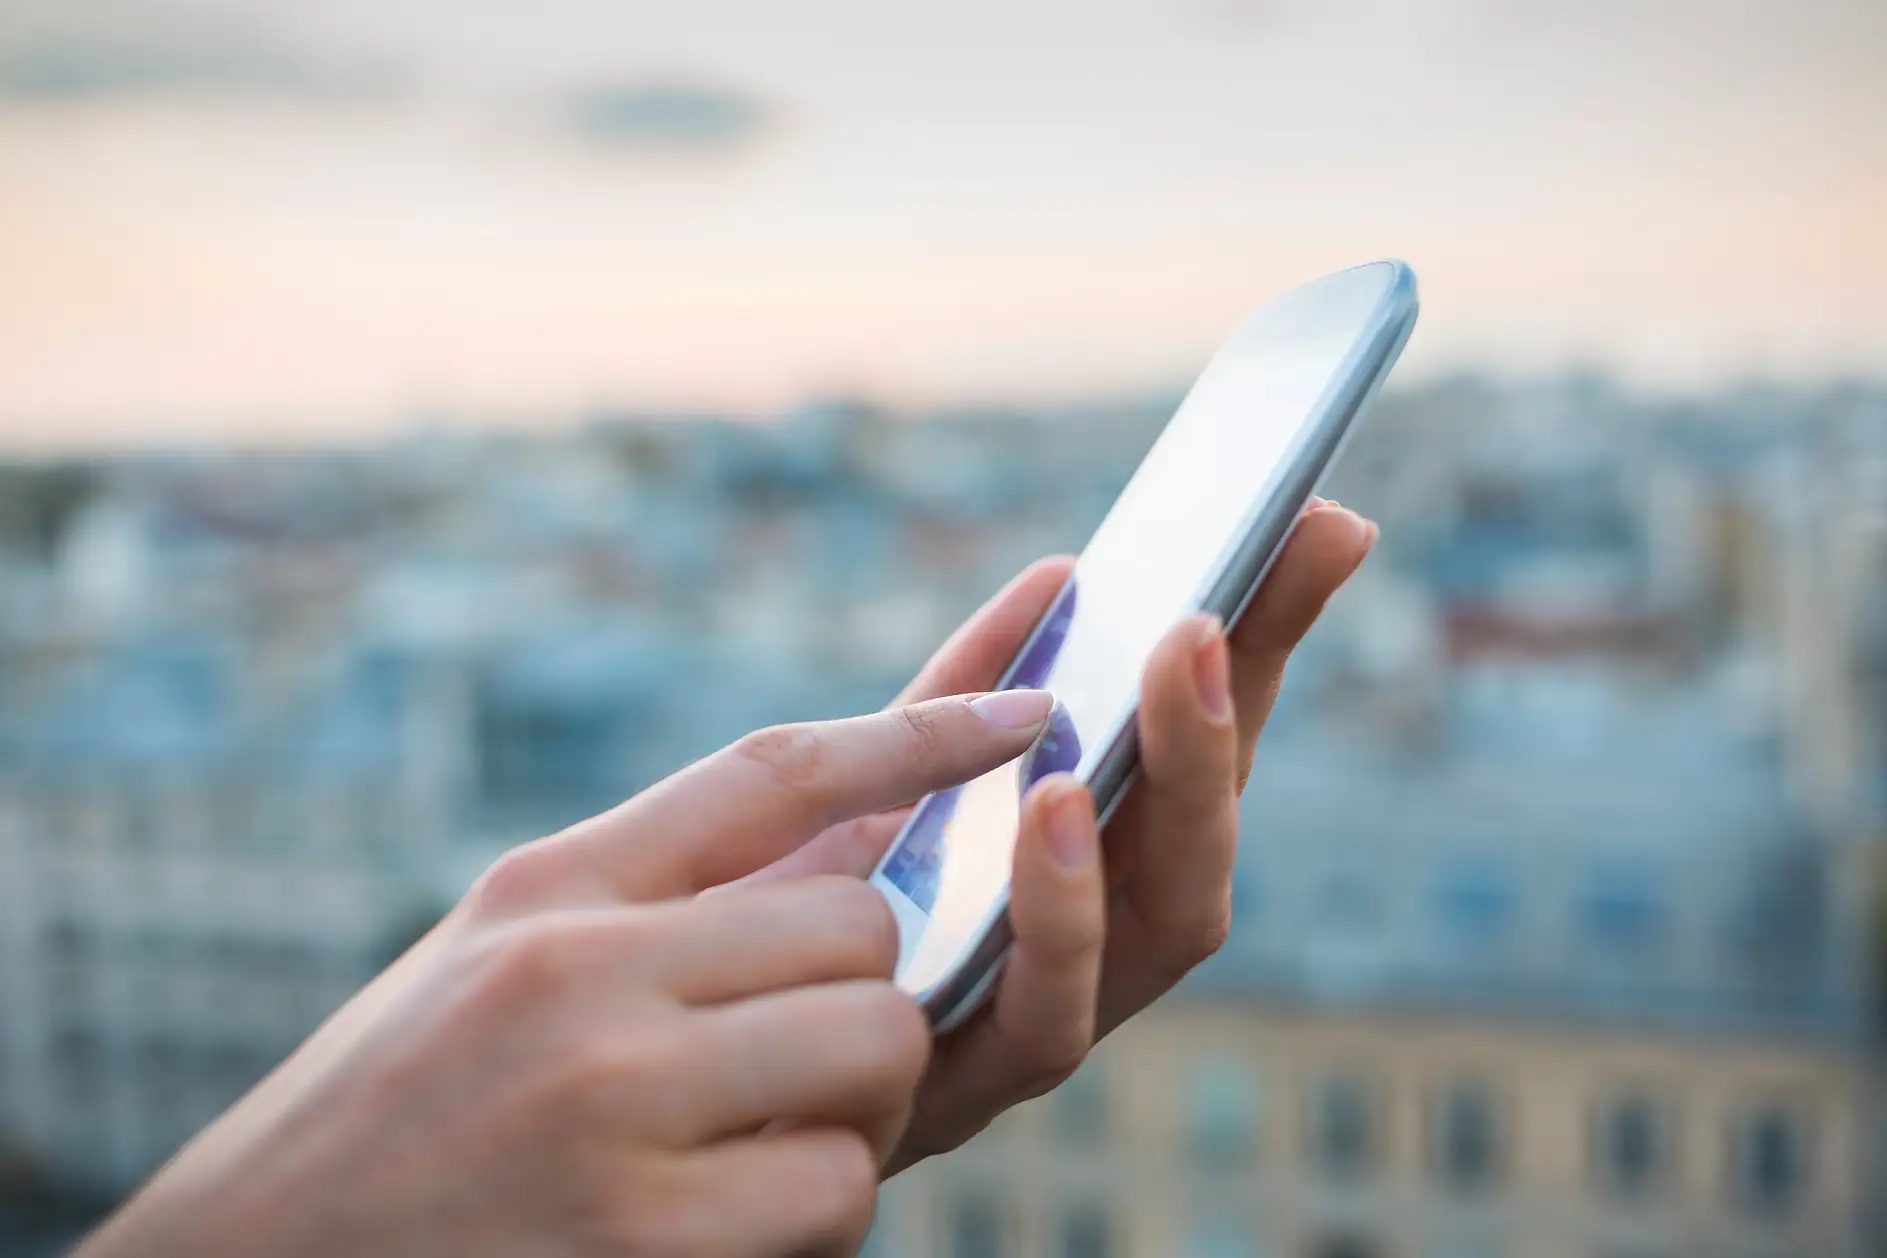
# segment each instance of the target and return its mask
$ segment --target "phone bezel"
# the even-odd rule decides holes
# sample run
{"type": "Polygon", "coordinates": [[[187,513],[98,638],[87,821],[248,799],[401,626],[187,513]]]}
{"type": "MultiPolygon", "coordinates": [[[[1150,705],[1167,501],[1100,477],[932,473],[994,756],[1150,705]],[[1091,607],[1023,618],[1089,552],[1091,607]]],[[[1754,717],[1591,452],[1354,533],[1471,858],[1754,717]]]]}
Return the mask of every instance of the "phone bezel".
{"type": "MultiPolygon", "coordinates": [[[[1365,330],[1349,351],[1236,536],[1218,562],[1195,611],[1217,612],[1229,627],[1236,624],[1274,562],[1304,505],[1340,456],[1362,411],[1378,392],[1413,329],[1419,307],[1415,278],[1407,264],[1387,259],[1357,268],[1389,266],[1393,273],[1365,330]]],[[[959,966],[925,990],[914,994],[938,1035],[952,1029],[978,1007],[999,974],[1013,939],[1007,912],[1011,888],[1006,880],[981,922],[976,942],[959,966]]],[[[1106,735],[1106,749],[1086,782],[1103,827],[1130,786],[1137,767],[1137,703],[1122,712],[1106,735]]],[[[1044,626],[1037,624],[1005,670],[997,688],[1007,685],[1044,626]]],[[[901,830],[869,878],[880,885],[885,861],[904,836],[901,830]]]]}

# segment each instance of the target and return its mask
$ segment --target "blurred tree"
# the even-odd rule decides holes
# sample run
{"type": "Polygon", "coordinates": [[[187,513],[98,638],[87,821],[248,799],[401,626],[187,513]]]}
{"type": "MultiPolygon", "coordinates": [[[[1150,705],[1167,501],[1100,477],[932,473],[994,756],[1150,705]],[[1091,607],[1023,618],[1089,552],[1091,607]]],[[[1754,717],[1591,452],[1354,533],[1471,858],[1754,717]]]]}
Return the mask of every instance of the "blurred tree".
{"type": "Polygon", "coordinates": [[[77,1236],[104,1217],[114,1203],[110,1199],[60,1180],[45,1165],[22,1149],[4,1130],[0,1130],[0,1253],[60,1252],[77,1236]]]}
{"type": "Polygon", "coordinates": [[[1887,878],[1875,877],[1876,890],[1874,899],[1872,996],[1874,1018],[1880,1028],[1887,1031],[1887,878]]]}
{"type": "Polygon", "coordinates": [[[0,550],[11,550],[37,562],[51,560],[70,521],[97,491],[100,477],[95,467],[68,463],[43,466],[18,464],[0,467],[0,550]]]}

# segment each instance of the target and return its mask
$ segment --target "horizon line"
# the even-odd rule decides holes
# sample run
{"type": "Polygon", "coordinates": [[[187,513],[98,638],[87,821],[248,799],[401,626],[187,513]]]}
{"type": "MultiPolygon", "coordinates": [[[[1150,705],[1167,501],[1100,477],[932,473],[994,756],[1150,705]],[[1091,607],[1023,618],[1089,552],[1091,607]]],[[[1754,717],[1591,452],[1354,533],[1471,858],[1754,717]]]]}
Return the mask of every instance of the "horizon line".
{"type": "MultiPolygon", "coordinates": [[[[246,432],[177,432],[147,439],[102,433],[72,443],[45,439],[46,429],[18,443],[6,429],[21,417],[0,414],[0,465],[19,465],[97,460],[366,452],[392,449],[409,442],[439,439],[475,441],[570,437],[611,424],[729,423],[759,428],[794,424],[821,409],[849,411],[904,424],[951,418],[1049,418],[1078,422],[1082,412],[1177,407],[1191,383],[1146,388],[1020,396],[989,395],[951,400],[899,402],[846,390],[814,391],[786,404],[768,407],[661,401],[615,401],[536,408],[419,405],[402,409],[398,418],[359,416],[347,421],[250,426],[246,432]]],[[[1470,387],[1503,394],[1558,387],[1595,386],[1635,405],[1704,405],[1761,395],[1783,395],[1802,402],[1822,401],[1848,393],[1876,394],[1887,404],[1887,371],[1837,370],[1811,377],[1759,372],[1724,378],[1708,384],[1661,382],[1602,364],[1571,362],[1550,368],[1459,367],[1419,373],[1416,379],[1387,382],[1382,401],[1470,387]]]]}

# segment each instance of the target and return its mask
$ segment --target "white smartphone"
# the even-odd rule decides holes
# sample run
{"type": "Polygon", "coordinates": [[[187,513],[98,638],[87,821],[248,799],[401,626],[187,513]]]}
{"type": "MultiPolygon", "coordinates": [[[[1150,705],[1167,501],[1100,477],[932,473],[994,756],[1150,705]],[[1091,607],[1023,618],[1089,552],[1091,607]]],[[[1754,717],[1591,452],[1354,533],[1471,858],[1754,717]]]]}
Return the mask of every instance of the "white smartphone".
{"type": "Polygon", "coordinates": [[[1291,290],[1247,317],[1214,356],[1084,549],[1071,577],[998,684],[1047,689],[1057,700],[1052,719],[1029,753],[1000,769],[921,801],[871,877],[893,908],[899,932],[898,984],[918,998],[940,1034],[961,1022],[991,990],[1009,948],[1009,877],[1023,794],[1048,772],[1069,771],[1088,786],[1104,823],[1134,777],[1139,682],[1151,651],[1166,631],[1184,616],[1210,610],[1235,623],[1413,329],[1418,307],[1414,275],[1403,262],[1381,261],[1339,272],[1291,290]]]}

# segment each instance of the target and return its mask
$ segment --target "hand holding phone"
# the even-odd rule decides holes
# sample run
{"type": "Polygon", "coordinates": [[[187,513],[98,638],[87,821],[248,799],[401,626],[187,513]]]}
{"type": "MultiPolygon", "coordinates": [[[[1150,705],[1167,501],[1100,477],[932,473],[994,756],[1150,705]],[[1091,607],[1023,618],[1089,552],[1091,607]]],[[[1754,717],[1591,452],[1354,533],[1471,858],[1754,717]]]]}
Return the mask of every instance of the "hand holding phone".
{"type": "MultiPolygon", "coordinates": [[[[1141,675],[1170,625],[1199,612],[1234,624],[1271,567],[1301,510],[1338,454],[1358,415],[1388,373],[1413,327],[1417,307],[1413,275],[1401,263],[1383,262],[1344,271],[1294,290],[1250,315],[1215,356],[1089,543],[1050,609],[1004,674],[1000,685],[1046,688],[1057,696],[1060,719],[1043,735],[1091,793],[1104,822],[1126,795],[1137,764],[1141,675]]],[[[989,993],[1011,944],[1010,878],[1024,796],[1043,749],[920,803],[872,876],[900,922],[899,984],[918,998],[940,1032],[959,1025],[989,993]]]]}
{"type": "Polygon", "coordinates": [[[83,1258],[179,1258],[214,1255],[618,1253],[747,1254],[854,1253],[871,1218],[881,1166],[900,1135],[932,1041],[912,1000],[890,983],[896,929],[881,898],[856,877],[746,879],[831,824],[977,774],[1026,750],[1050,711],[1044,695],[1015,691],[982,697],[956,696],[849,720],[764,729],[666,779],[607,813],[507,853],[435,929],[338,1011],[242,1101],[193,1140],[80,1249],[83,1258]]]}

